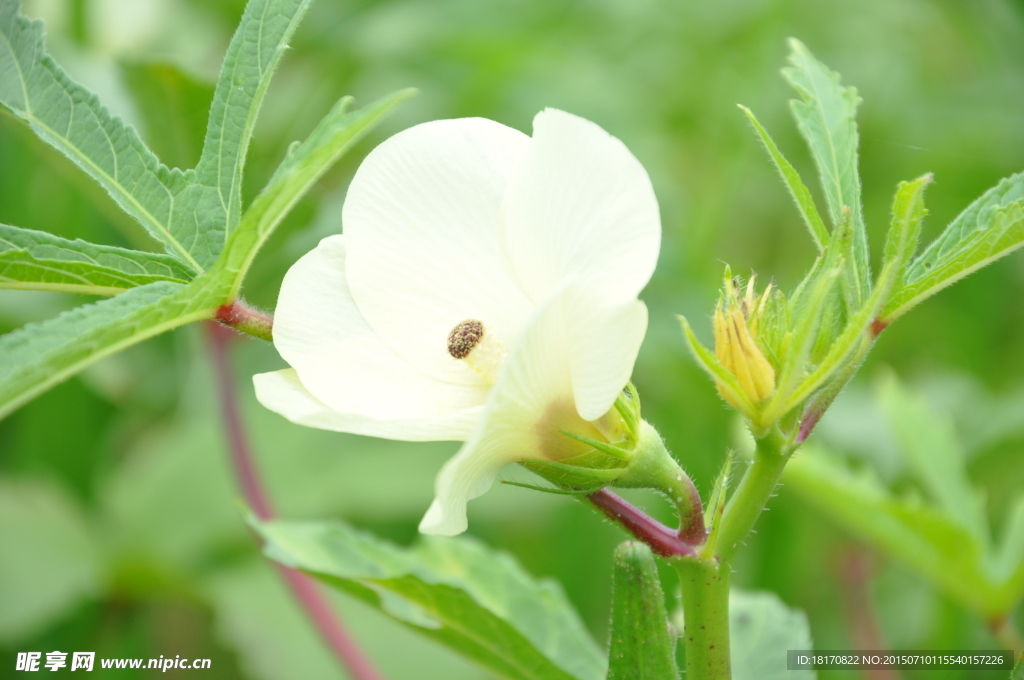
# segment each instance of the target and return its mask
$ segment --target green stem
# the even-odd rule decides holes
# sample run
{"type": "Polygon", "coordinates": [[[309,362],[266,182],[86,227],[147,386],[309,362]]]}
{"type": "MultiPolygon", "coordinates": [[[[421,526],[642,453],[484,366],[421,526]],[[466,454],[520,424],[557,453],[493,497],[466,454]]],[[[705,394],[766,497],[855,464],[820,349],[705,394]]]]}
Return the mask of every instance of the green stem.
{"type": "Polygon", "coordinates": [[[678,558],[672,561],[680,576],[684,616],[684,644],[686,655],[686,680],[731,680],[729,641],[729,568],[727,564],[719,566],[714,559],[678,558]]]}
{"type": "Polygon", "coordinates": [[[676,507],[679,514],[678,537],[690,545],[700,545],[706,540],[707,532],[704,522],[704,513],[700,495],[691,479],[668,451],[662,438],[649,423],[643,420],[640,424],[639,435],[632,459],[622,475],[614,481],[614,486],[621,488],[644,488],[655,489],[666,495],[676,507]]]}
{"type": "Polygon", "coordinates": [[[748,535],[772,495],[791,452],[787,440],[777,428],[773,428],[766,436],[756,441],[755,459],[744,475],[736,491],[726,507],[717,539],[716,553],[722,565],[730,563],[740,542],[748,535]]]}
{"type": "Polygon", "coordinates": [[[257,338],[272,342],[273,317],[263,313],[251,307],[240,298],[233,302],[223,305],[216,310],[215,318],[222,324],[229,327],[257,338]]]}

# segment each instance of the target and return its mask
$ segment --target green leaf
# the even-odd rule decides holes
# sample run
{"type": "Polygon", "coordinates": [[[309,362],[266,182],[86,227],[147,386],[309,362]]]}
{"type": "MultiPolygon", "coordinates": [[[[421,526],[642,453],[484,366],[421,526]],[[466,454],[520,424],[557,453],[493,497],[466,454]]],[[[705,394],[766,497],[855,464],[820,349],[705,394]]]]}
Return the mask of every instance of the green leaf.
{"type": "Polygon", "coordinates": [[[911,182],[901,182],[897,189],[892,210],[893,219],[887,237],[884,253],[884,263],[895,262],[896,266],[894,274],[897,287],[903,281],[907,267],[919,242],[922,221],[928,212],[924,206],[924,191],[933,180],[933,176],[929,173],[911,182]]]}
{"type": "Polygon", "coordinates": [[[0,641],[16,642],[28,637],[57,620],[84,599],[97,595],[103,586],[98,541],[82,512],[62,490],[48,483],[0,479],[0,579],[0,641]]]}
{"type": "Polygon", "coordinates": [[[63,153],[102,186],[120,207],[133,217],[172,254],[197,272],[201,269],[188,248],[172,233],[171,220],[173,214],[193,210],[178,197],[191,183],[188,174],[165,167],[143,143],[133,128],[111,115],[94,94],[72,80],[46,52],[42,22],[18,15],[18,0],[0,0],[0,104],[28,123],[38,137],[63,153]]]}
{"type": "Polygon", "coordinates": [[[984,549],[977,537],[944,513],[913,499],[897,500],[868,472],[854,474],[813,447],[804,446],[800,455],[793,458],[785,469],[783,481],[801,497],[847,530],[900,560],[930,580],[954,599],[986,619],[1004,615],[1017,603],[1024,589],[1023,568],[1012,579],[996,581],[985,567],[984,549]]]}
{"type": "Polygon", "coordinates": [[[357,141],[398,104],[415,94],[415,90],[402,90],[354,112],[349,112],[350,98],[341,99],[303,143],[291,152],[278,168],[266,187],[254,201],[229,239],[225,254],[218,266],[233,274],[232,298],[237,293],[246,272],[259,249],[282,219],[317,180],[357,141]]]}
{"type": "Polygon", "coordinates": [[[1024,243],[1024,172],[1003,180],[972,203],[907,267],[904,284],[889,301],[883,312],[884,321],[891,322],[922,301],[973,272],[1021,247],[1024,243]]]}
{"type": "MultiPolygon", "coordinates": [[[[222,568],[205,580],[204,589],[213,608],[217,637],[225,647],[236,652],[243,677],[252,680],[350,680],[337,659],[323,642],[319,633],[288,590],[281,576],[267,560],[258,557],[227,569],[222,568]]],[[[385,678],[425,680],[481,680],[479,669],[448,651],[384,618],[377,613],[341,594],[323,588],[324,597],[339,614],[363,650],[385,678]]],[[[251,535],[243,538],[251,543],[251,535]]],[[[237,512],[233,520],[238,523],[237,512]]]]}
{"type": "Polygon", "coordinates": [[[132,95],[145,127],[143,136],[150,147],[164,163],[171,167],[192,168],[198,162],[202,150],[208,116],[214,90],[212,84],[197,80],[170,63],[148,62],[123,62],[118,63],[122,80],[132,95]]]}
{"type": "Polygon", "coordinates": [[[202,155],[195,171],[170,170],[144,145],[135,130],[110,114],[93,93],[71,80],[45,51],[42,23],[17,15],[18,0],[0,0],[0,103],[25,120],[40,138],[57,148],[102,185],[120,206],[141,223],[164,247],[198,273],[213,265],[241,216],[241,189],[243,166],[256,118],[273,73],[311,0],[250,0],[228,50],[212,103],[202,155]]]}
{"type": "Polygon", "coordinates": [[[814,680],[816,673],[810,669],[787,671],[787,650],[813,650],[808,621],[804,613],[787,607],[774,593],[747,591],[734,588],[730,592],[730,657],[733,680],[814,680]]]}
{"type": "Polygon", "coordinates": [[[802,98],[791,102],[791,108],[801,133],[808,145],[817,165],[833,225],[840,225],[844,206],[851,211],[853,233],[843,279],[844,296],[850,314],[861,306],[870,289],[871,275],[866,230],[862,214],[860,181],[858,171],[858,135],[855,117],[860,100],[854,88],[841,86],[840,77],[815,58],[801,42],[790,38],[790,65],[782,73],[802,98]]]}
{"type": "Polygon", "coordinates": [[[608,680],[658,680],[677,679],[679,675],[675,660],[675,642],[670,636],[664,598],[652,550],[643,543],[628,540],[617,547],[614,554],[614,563],[608,680]]]}
{"type": "Polygon", "coordinates": [[[166,255],[149,253],[110,246],[96,245],[80,240],[68,240],[46,233],[0,224],[0,289],[5,288],[61,291],[101,295],[113,295],[131,288],[159,281],[187,282],[194,274],[178,260],[166,255]]]}
{"type": "Polygon", "coordinates": [[[886,415],[912,471],[930,498],[951,518],[957,521],[977,539],[981,545],[987,546],[990,542],[983,497],[971,484],[967,476],[963,451],[956,440],[951,421],[932,412],[922,398],[908,392],[899,382],[894,374],[889,373],[879,385],[879,397],[886,415]]]}
{"type": "Polygon", "coordinates": [[[185,201],[194,209],[176,212],[171,228],[177,238],[188,245],[188,250],[203,267],[212,266],[241,217],[241,192],[244,163],[257,116],[273,74],[288,46],[289,41],[312,0],[250,0],[228,48],[213,98],[202,156],[195,170],[195,186],[190,189],[185,201]]]}
{"type": "Polygon", "coordinates": [[[266,542],[265,553],[273,560],[305,571],[383,611],[386,615],[467,657],[501,677],[520,679],[596,680],[604,677],[606,663],[556,583],[534,581],[508,556],[492,552],[474,540],[427,537],[411,548],[399,548],[339,523],[307,523],[275,522],[253,524],[266,542]]]}
{"type": "Polygon", "coordinates": [[[45,322],[30,324],[0,338],[0,355],[5,359],[0,365],[0,419],[27,401],[100,359],[147,338],[189,322],[209,317],[223,298],[223,287],[211,286],[208,279],[204,277],[187,286],[169,281],[162,281],[131,289],[115,297],[73,309],[45,322]]]}
{"type": "Polygon", "coordinates": [[[782,154],[768,133],[756,118],[751,110],[741,104],[739,108],[745,113],[764,146],[790,193],[819,251],[823,251],[825,246],[829,243],[829,234],[815,205],[813,198],[797,172],[782,154]]]}

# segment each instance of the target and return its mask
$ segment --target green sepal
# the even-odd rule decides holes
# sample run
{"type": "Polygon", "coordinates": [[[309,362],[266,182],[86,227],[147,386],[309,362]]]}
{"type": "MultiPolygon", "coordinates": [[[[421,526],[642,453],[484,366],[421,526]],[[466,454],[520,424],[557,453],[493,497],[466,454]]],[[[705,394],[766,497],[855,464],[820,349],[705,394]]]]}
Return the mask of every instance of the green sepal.
{"type": "Polygon", "coordinates": [[[726,500],[735,453],[730,450],[727,454],[726,460],[717,478],[705,511],[705,524],[709,529],[708,537],[701,551],[702,555],[709,556],[714,555],[720,526],[720,522],[725,510],[726,500]]]}
{"type": "Polygon", "coordinates": [[[679,675],[675,660],[674,635],[670,635],[663,594],[654,558],[650,548],[643,543],[628,541],[617,546],[614,555],[611,628],[609,656],[608,680],[660,680],[677,679],[679,675]]]}
{"type": "MultiPolygon", "coordinates": [[[[565,430],[560,430],[560,433],[582,443],[592,447],[592,448],[620,461],[627,462],[632,458],[632,451],[626,448],[603,442],[565,430]]],[[[630,442],[622,442],[628,445],[630,442]]]]}
{"type": "MultiPolygon", "coordinates": [[[[622,468],[608,468],[584,467],[558,462],[543,460],[522,460],[520,465],[560,488],[566,488],[579,491],[593,492],[605,487],[618,478],[622,472],[622,468]]],[[[566,460],[575,460],[581,458],[577,456],[566,460]]]]}
{"type": "Polygon", "coordinates": [[[513,486],[556,495],[581,496],[588,495],[594,491],[588,490],[578,490],[560,489],[552,487],[547,487],[520,482],[502,480],[502,484],[513,486]]]}
{"type": "Polygon", "coordinates": [[[631,442],[635,442],[639,436],[641,415],[641,407],[640,398],[633,384],[629,381],[616,398],[613,405],[621,418],[631,442]]]}

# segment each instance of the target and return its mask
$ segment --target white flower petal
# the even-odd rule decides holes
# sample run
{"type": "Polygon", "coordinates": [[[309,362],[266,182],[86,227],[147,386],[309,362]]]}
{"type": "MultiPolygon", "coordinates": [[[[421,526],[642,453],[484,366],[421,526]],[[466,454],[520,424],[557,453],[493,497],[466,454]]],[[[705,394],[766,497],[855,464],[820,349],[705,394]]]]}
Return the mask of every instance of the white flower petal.
{"type": "Polygon", "coordinates": [[[437,121],[415,126],[385,141],[366,158],[354,177],[343,209],[343,224],[350,255],[347,279],[360,312],[386,343],[411,364],[437,378],[479,385],[485,381],[464,362],[453,360],[447,353],[447,335],[455,325],[470,318],[483,321],[509,348],[515,342],[533,307],[509,270],[500,235],[500,211],[508,177],[530,140],[518,131],[482,118],[437,121]]]}
{"type": "Polygon", "coordinates": [[[634,298],[646,284],[654,270],[660,245],[660,220],[657,202],[647,172],[624,144],[593,123],[559,110],[546,109],[535,117],[533,138],[526,156],[510,180],[503,209],[506,243],[521,285],[538,303],[570,272],[584,278],[597,274],[614,279],[619,290],[634,298]]]}
{"type": "MultiPolygon", "coordinates": [[[[287,273],[280,292],[274,327],[274,343],[281,355],[296,372],[301,385],[319,401],[353,424],[347,431],[406,440],[463,440],[468,436],[487,393],[486,388],[444,382],[431,377],[408,364],[384,343],[361,316],[346,286],[346,241],[344,236],[333,236],[325,239],[312,251],[301,258],[287,273]]],[[[292,396],[278,398],[271,394],[267,407],[278,410],[274,404],[298,408],[292,396]]],[[[281,414],[291,417],[293,412],[280,410],[281,414]]]]}
{"type": "Polygon", "coordinates": [[[253,379],[257,398],[262,405],[295,423],[304,426],[376,437],[417,441],[429,441],[437,439],[438,432],[470,431],[485,407],[480,406],[455,412],[446,417],[443,424],[434,419],[413,418],[402,420],[376,418],[374,414],[343,413],[330,408],[310,393],[302,384],[295,369],[284,369],[279,371],[254,375],[253,379]]]}
{"type": "Polygon", "coordinates": [[[559,459],[582,451],[572,450],[579,445],[558,431],[563,429],[591,436],[598,436],[577,414],[573,401],[569,359],[570,345],[565,331],[563,294],[557,293],[547,300],[534,316],[507,360],[489,398],[485,411],[472,435],[456,455],[445,464],[438,476],[436,484],[436,499],[419,526],[422,533],[456,535],[467,527],[466,508],[468,501],[483,494],[492,484],[499,470],[506,464],[528,458],[559,459]]]}
{"type": "Polygon", "coordinates": [[[579,415],[587,421],[597,420],[612,407],[615,399],[629,380],[646,331],[648,319],[647,309],[643,302],[634,299],[609,307],[609,295],[601,290],[600,282],[576,282],[567,292],[564,301],[565,320],[570,346],[569,356],[575,404],[579,415]]]}

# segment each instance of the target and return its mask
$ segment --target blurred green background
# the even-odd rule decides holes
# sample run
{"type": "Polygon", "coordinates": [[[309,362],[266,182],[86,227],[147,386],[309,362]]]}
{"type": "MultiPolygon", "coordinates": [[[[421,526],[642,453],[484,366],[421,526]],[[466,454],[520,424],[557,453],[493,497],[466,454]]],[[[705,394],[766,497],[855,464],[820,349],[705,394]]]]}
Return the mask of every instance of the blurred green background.
{"type": "MultiPolygon", "coordinates": [[[[272,310],[284,270],[325,235],[338,232],[345,188],[362,155],[388,135],[422,120],[482,115],[529,132],[532,115],[549,105],[593,120],[624,141],[648,169],[660,199],[664,233],[659,269],[643,296],[651,310],[650,329],[634,374],[650,419],[705,493],[734,440],[735,422],[685,349],[673,314],[685,313],[706,341],[723,261],[742,273],[752,270],[790,290],[813,260],[813,246],[779,180],[735,103],[751,106],[820,198],[812,164],[787,111],[790,92],[781,77],[788,36],[796,36],[859,91],[865,213],[877,263],[896,182],[935,172],[923,239],[929,240],[978,194],[1024,166],[1024,3],[1005,0],[723,0],[715,3],[648,0],[318,0],[303,22],[273,84],[255,132],[246,178],[249,199],[264,184],[292,141],[303,138],[339,96],[350,93],[364,103],[406,85],[422,90],[336,167],[294,211],[256,262],[243,291],[250,301],[272,310]]],[[[242,523],[230,474],[201,328],[185,328],[109,358],[0,421],[0,677],[13,676],[15,651],[83,650],[107,657],[211,657],[207,678],[344,678],[291,602],[242,523]]],[[[973,481],[985,489],[995,527],[1024,480],[1024,257],[1017,253],[929,300],[885,333],[858,378],[823,422],[817,437],[898,485],[901,473],[894,442],[873,398],[872,381],[887,364],[957,426],[973,481]]],[[[51,52],[66,69],[136,127],[167,163],[189,168],[198,157],[213,82],[244,0],[36,0],[25,2],[25,13],[46,19],[51,52]]],[[[906,569],[864,547],[783,487],[736,562],[735,585],[775,591],[789,605],[807,611],[817,649],[850,649],[857,614],[849,604],[866,587],[887,643],[894,648],[994,648],[984,626],[906,569]],[[866,585],[850,573],[865,564],[866,585]]],[[[301,429],[255,404],[248,376],[284,365],[270,344],[240,339],[233,348],[246,417],[264,475],[282,515],[292,518],[343,518],[401,543],[410,542],[432,495],[434,473],[457,445],[396,443],[301,429]]],[[[606,637],[612,548],[624,534],[570,499],[500,485],[470,506],[470,532],[515,555],[533,574],[558,579],[599,641],[606,637]]],[[[0,113],[0,222],[103,243],[153,248],[102,191],[10,116],[0,113]]],[[[382,669],[394,679],[473,679],[488,675],[340,596],[337,604],[382,669]]],[[[5,332],[86,301],[71,295],[0,291],[0,331],[5,332]]],[[[637,496],[655,514],[668,510],[654,498],[637,496]]],[[[662,574],[671,596],[675,577],[662,574]]]]}

